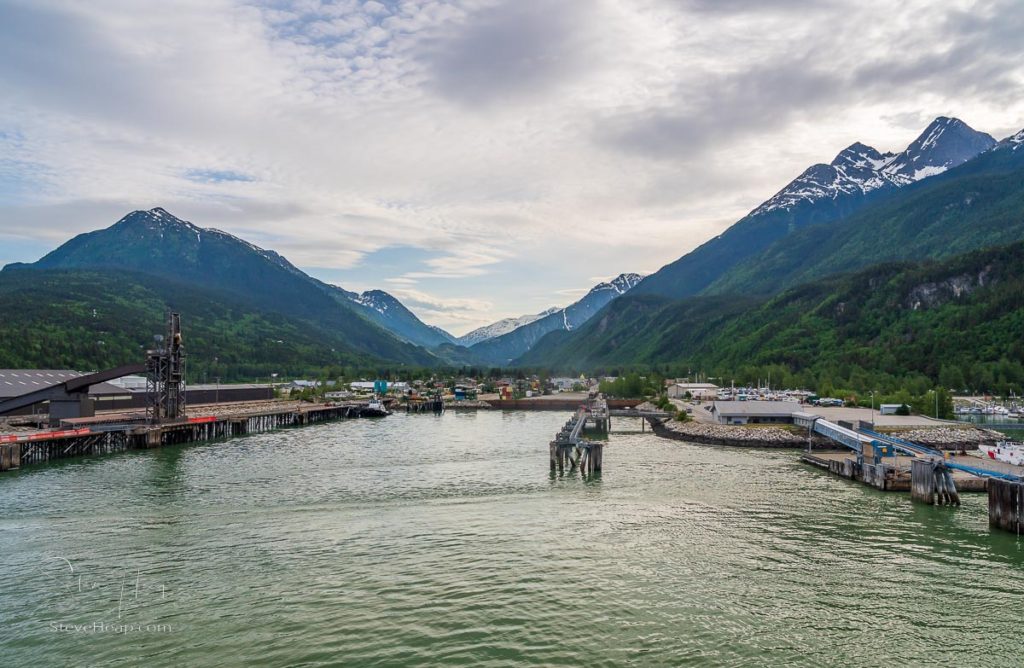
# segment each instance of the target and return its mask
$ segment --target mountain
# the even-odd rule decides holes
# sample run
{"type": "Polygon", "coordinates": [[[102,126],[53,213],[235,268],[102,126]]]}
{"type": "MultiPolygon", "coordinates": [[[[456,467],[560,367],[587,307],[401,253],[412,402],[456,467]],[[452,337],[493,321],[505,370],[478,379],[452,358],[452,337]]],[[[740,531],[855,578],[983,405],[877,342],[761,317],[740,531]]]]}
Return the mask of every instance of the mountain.
{"type": "Polygon", "coordinates": [[[553,311],[544,316],[506,333],[473,345],[470,349],[475,356],[493,365],[503,366],[527,352],[537,341],[550,332],[558,330],[569,331],[577,328],[586,322],[610,302],[634,288],[643,279],[639,274],[627,273],[618,276],[610,282],[602,282],[595,286],[581,299],[567,307],[553,311]]]}
{"type": "Polygon", "coordinates": [[[344,342],[344,350],[352,355],[408,363],[429,365],[437,362],[436,358],[425,350],[375,324],[384,317],[376,309],[358,302],[360,296],[309,277],[277,253],[259,248],[243,240],[216,229],[204,229],[175,217],[160,207],[147,211],[135,211],[108,228],[78,235],[35,263],[10,265],[0,275],[16,270],[98,270],[135,272],[163,278],[167,281],[225,293],[225,298],[248,303],[262,311],[277,313],[335,331],[344,342]]]}
{"type": "Polygon", "coordinates": [[[271,374],[288,377],[339,375],[342,368],[380,368],[380,357],[356,351],[348,335],[337,328],[281,314],[234,294],[149,274],[109,269],[37,269],[17,267],[0,272],[0,335],[0,368],[41,368],[49,365],[74,369],[103,369],[142,361],[142,352],[153,344],[152,335],[164,332],[168,309],[182,313],[190,381],[270,379],[271,374]]]}
{"type": "Polygon", "coordinates": [[[537,314],[525,315],[514,318],[505,318],[494,323],[476,329],[456,339],[455,343],[469,347],[486,340],[500,336],[560,310],[558,307],[553,307],[537,314]]]}
{"type": "Polygon", "coordinates": [[[630,366],[672,365],[678,370],[697,369],[727,378],[737,373],[764,377],[768,371],[781,386],[820,386],[826,381],[834,386],[860,390],[915,386],[919,393],[940,382],[946,388],[1003,391],[1024,385],[1024,280],[1024,241],[935,261],[885,263],[851,274],[838,275],[791,288],[773,297],[702,296],[673,301],[653,295],[626,295],[570,336],[563,332],[551,333],[516,363],[521,366],[546,366],[569,372],[590,369],[620,370],[630,366]]]}
{"type": "Polygon", "coordinates": [[[639,292],[639,287],[611,304],[577,332],[552,332],[514,363],[518,366],[569,366],[571,370],[676,363],[732,374],[751,365],[778,365],[772,376],[817,364],[819,372],[830,364],[846,377],[866,359],[880,375],[886,366],[909,375],[917,368],[934,380],[937,363],[969,371],[961,360],[973,360],[1005,381],[1023,360],[1021,346],[994,329],[1004,327],[1018,336],[1022,330],[1013,301],[1003,297],[985,302],[953,324],[934,322],[939,339],[928,333],[930,360],[903,349],[920,334],[913,314],[904,313],[891,323],[882,311],[896,306],[882,298],[910,284],[884,282],[902,270],[929,304],[930,284],[945,285],[937,294],[974,289],[963,277],[943,284],[942,271],[949,278],[982,271],[989,258],[1002,268],[1003,285],[1019,286],[1022,274],[1021,245],[1024,236],[1024,130],[972,159],[941,174],[902,187],[840,221],[805,227],[779,240],[722,275],[699,295],[676,299],[639,292]],[[864,318],[840,327],[807,316],[825,302],[840,304],[844,314],[861,313],[859,303],[872,310],[864,318]],[[871,339],[871,327],[891,327],[889,338],[871,339]],[[955,337],[958,347],[941,350],[941,337],[955,337]],[[967,350],[971,336],[982,331],[975,350],[967,350]],[[909,339],[898,344],[900,326],[909,339]],[[1004,360],[1012,371],[1000,371],[1004,360]]]}
{"type": "Polygon", "coordinates": [[[362,309],[364,315],[400,338],[420,346],[431,348],[456,342],[454,337],[441,328],[425,324],[397,299],[388,293],[380,290],[370,290],[357,295],[353,294],[347,295],[352,302],[362,309]]]}
{"type": "Polygon", "coordinates": [[[845,219],[828,225],[808,226],[778,240],[721,275],[704,290],[705,294],[771,293],[834,273],[857,270],[882,261],[946,257],[984,247],[1010,243],[1024,238],[1024,163],[1024,134],[1024,130],[969,161],[938,175],[904,187],[889,197],[864,207],[845,219]]]}
{"type": "Polygon", "coordinates": [[[864,144],[856,143],[841,151],[831,163],[811,166],[780,191],[720,235],[643,280],[634,290],[634,294],[651,294],[677,298],[700,293],[731,269],[793,232],[812,225],[826,225],[844,219],[868,204],[888,197],[908,185],[932,177],[973,158],[997,143],[991,136],[974,130],[958,119],[938,117],[902,153],[884,154],[864,144]]]}

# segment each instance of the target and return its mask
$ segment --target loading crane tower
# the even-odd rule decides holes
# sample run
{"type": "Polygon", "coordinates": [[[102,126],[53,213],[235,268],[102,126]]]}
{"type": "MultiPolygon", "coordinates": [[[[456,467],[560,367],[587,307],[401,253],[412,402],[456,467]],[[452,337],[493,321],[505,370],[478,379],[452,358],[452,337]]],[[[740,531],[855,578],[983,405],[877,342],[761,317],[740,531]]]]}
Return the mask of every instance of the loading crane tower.
{"type": "Polygon", "coordinates": [[[186,413],[185,356],[181,333],[180,314],[172,312],[168,314],[166,338],[160,335],[155,336],[156,348],[147,351],[146,369],[147,373],[147,419],[152,424],[185,419],[186,413]]]}

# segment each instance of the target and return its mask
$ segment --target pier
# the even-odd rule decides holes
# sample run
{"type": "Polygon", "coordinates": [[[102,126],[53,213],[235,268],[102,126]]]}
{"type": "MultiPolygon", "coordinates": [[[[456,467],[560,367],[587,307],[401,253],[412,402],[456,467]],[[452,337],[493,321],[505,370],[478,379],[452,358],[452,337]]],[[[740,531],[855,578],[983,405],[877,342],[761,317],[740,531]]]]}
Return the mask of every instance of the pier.
{"type": "Polygon", "coordinates": [[[585,475],[592,475],[602,472],[604,443],[590,441],[583,438],[582,434],[589,424],[596,430],[607,433],[610,429],[610,414],[607,402],[601,397],[590,399],[587,404],[579,407],[574,415],[569,419],[549,445],[550,465],[551,471],[563,474],[567,468],[570,472],[578,468],[585,475]]]}
{"type": "Polygon", "coordinates": [[[809,450],[801,456],[801,460],[838,476],[857,481],[884,491],[908,491],[914,501],[932,505],[960,506],[960,491],[988,491],[989,523],[991,527],[1019,533],[1024,526],[1024,467],[940,450],[875,431],[867,424],[835,424],[813,414],[798,413],[793,416],[797,425],[808,427],[808,439],[814,432],[848,449],[850,453],[813,453],[809,450]]]}
{"type": "Polygon", "coordinates": [[[178,444],[204,442],[265,432],[287,427],[296,427],[340,419],[362,417],[367,404],[350,402],[341,404],[317,404],[297,407],[292,405],[276,410],[262,410],[221,416],[213,415],[188,417],[183,420],[158,424],[147,424],[144,415],[124,414],[63,420],[61,429],[23,434],[0,435],[0,472],[55,460],[87,455],[98,455],[178,444]]]}

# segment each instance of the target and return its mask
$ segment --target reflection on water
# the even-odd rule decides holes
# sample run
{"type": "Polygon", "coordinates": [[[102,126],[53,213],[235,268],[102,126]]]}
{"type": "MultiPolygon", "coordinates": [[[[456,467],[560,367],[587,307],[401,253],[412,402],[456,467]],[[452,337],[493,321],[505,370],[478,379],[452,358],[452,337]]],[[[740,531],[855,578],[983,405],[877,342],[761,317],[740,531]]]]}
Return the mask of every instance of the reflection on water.
{"type": "MultiPolygon", "coordinates": [[[[1017,537],[988,531],[984,496],[968,494],[961,509],[914,506],[904,494],[881,494],[799,465],[795,453],[692,446],[639,433],[611,434],[602,477],[591,481],[549,475],[547,444],[567,414],[479,412],[340,422],[204,445],[177,447],[36,467],[0,477],[0,593],[4,665],[394,665],[742,665],[1015,664],[1019,655],[1024,558],[1017,537]]],[[[613,426],[638,433],[640,423],[619,419],[613,426]]]]}

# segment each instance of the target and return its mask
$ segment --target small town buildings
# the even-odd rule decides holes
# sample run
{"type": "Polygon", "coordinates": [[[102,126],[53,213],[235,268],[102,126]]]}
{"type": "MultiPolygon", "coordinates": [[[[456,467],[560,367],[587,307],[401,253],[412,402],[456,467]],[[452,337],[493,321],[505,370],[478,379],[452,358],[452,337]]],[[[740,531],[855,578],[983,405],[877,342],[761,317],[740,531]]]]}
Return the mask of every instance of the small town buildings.
{"type": "Polygon", "coordinates": [[[801,406],[797,402],[785,401],[765,401],[749,400],[747,401],[715,401],[711,409],[711,413],[719,423],[736,425],[769,423],[793,423],[793,414],[801,410],[801,406]]]}

